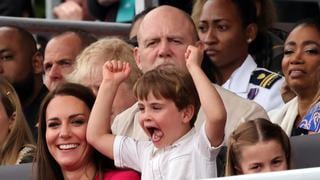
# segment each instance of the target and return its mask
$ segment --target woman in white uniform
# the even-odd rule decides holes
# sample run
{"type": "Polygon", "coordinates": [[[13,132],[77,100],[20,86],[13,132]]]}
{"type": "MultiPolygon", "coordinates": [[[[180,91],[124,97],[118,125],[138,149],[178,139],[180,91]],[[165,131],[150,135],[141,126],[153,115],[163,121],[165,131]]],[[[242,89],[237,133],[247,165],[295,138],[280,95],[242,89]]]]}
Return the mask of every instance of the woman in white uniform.
{"type": "Polygon", "coordinates": [[[244,98],[253,100],[262,106],[268,111],[278,107],[284,104],[280,94],[280,89],[284,79],[281,75],[275,73],[263,68],[258,68],[256,63],[252,56],[248,53],[249,44],[254,41],[257,33],[256,14],[256,8],[254,2],[250,1],[232,0],[208,0],[203,6],[198,27],[198,32],[200,39],[205,45],[205,51],[209,58],[211,63],[216,65],[221,74],[218,84],[244,98]]]}

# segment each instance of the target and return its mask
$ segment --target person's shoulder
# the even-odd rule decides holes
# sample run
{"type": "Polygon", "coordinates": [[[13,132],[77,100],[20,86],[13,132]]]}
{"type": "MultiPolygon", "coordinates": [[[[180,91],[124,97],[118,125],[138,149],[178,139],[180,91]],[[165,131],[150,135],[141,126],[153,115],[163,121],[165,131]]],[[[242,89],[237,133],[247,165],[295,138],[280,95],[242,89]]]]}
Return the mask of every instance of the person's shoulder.
{"type": "Polygon", "coordinates": [[[246,105],[245,107],[255,107],[257,104],[254,102],[246,99],[229,90],[217,85],[215,85],[215,87],[222,99],[224,103],[229,105],[233,107],[233,106],[238,107],[239,104],[246,105]],[[233,103],[236,102],[237,102],[237,104],[233,103]]]}
{"type": "Polygon", "coordinates": [[[132,105],[132,106],[118,114],[119,115],[116,115],[115,119],[119,119],[120,117],[120,119],[125,118],[129,116],[134,116],[139,110],[138,104],[137,102],[132,105]]]}
{"type": "Polygon", "coordinates": [[[230,111],[231,112],[234,114],[241,115],[241,117],[250,117],[256,114],[260,117],[267,117],[265,110],[260,105],[255,102],[244,98],[222,87],[215,85],[216,88],[224,103],[226,107],[228,112],[230,111]],[[233,103],[236,102],[238,103],[233,103]],[[242,108],[237,108],[240,107],[242,108]]]}
{"type": "Polygon", "coordinates": [[[111,129],[113,130],[115,128],[123,128],[124,124],[130,124],[135,121],[134,120],[136,116],[137,113],[139,112],[138,103],[136,103],[127,109],[116,115],[113,121],[113,123],[111,129]],[[119,126],[121,127],[118,127],[119,126]]]}
{"type": "Polygon", "coordinates": [[[35,150],[36,151],[34,146],[32,145],[27,145],[23,147],[19,152],[18,159],[17,158],[16,164],[19,164],[28,163],[32,162],[35,154],[35,150]]]}
{"type": "Polygon", "coordinates": [[[268,116],[269,116],[271,121],[273,122],[278,121],[282,121],[284,116],[287,114],[287,113],[293,116],[296,116],[294,115],[293,115],[293,111],[297,111],[294,113],[297,113],[298,103],[298,99],[299,98],[295,97],[294,98],[290,100],[290,101],[286,103],[282,106],[278,108],[268,111],[268,116]]]}
{"type": "Polygon", "coordinates": [[[125,179],[136,180],[140,180],[141,178],[141,174],[133,170],[123,170],[117,169],[115,170],[109,170],[103,173],[103,179],[106,180],[121,180],[125,179]]]}
{"type": "Polygon", "coordinates": [[[273,72],[264,68],[256,68],[252,73],[250,79],[250,83],[263,88],[270,89],[278,82],[283,80],[283,76],[275,72],[273,72]]]}

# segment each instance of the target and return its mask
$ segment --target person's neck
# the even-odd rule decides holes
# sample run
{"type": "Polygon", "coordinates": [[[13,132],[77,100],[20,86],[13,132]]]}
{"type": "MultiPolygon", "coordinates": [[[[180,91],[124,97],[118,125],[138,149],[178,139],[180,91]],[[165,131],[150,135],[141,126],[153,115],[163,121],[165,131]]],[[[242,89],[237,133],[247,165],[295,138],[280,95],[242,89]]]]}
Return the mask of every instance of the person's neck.
{"type": "Polygon", "coordinates": [[[229,79],[236,69],[237,69],[243,64],[246,59],[246,57],[249,55],[247,54],[242,56],[237,60],[235,60],[231,63],[222,67],[219,67],[219,71],[221,72],[222,79],[221,77],[222,82],[219,82],[219,85],[222,85],[229,79]]]}
{"type": "Polygon", "coordinates": [[[180,132],[179,135],[174,138],[175,139],[173,142],[172,141],[170,145],[171,145],[176,142],[188,133],[188,132],[193,128],[189,126],[191,125],[186,125],[182,127],[180,128],[182,129],[176,130],[180,132]]]}
{"type": "Polygon", "coordinates": [[[309,109],[312,103],[314,102],[315,94],[313,96],[311,95],[298,95],[298,117],[299,115],[298,121],[300,122],[304,116],[305,116],[309,109]]]}
{"type": "Polygon", "coordinates": [[[65,180],[93,180],[95,176],[97,170],[94,164],[93,163],[89,163],[88,165],[80,167],[81,168],[71,169],[62,169],[63,175],[65,180]]]}

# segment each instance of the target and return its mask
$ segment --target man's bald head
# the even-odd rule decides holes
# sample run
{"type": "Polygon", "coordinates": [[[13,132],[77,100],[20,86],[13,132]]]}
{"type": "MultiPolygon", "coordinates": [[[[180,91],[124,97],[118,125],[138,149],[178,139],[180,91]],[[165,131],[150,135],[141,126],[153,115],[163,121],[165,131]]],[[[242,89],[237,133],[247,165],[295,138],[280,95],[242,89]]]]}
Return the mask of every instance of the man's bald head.
{"type": "Polygon", "coordinates": [[[23,49],[22,47],[23,53],[27,53],[31,61],[32,56],[37,52],[37,45],[35,40],[32,34],[26,30],[22,28],[15,26],[2,26],[1,28],[0,26],[0,31],[5,33],[10,34],[15,37],[15,40],[17,40],[17,44],[23,47],[23,49]]]}
{"type": "Polygon", "coordinates": [[[69,30],[62,33],[56,35],[52,37],[48,43],[45,49],[44,68],[44,83],[49,90],[53,90],[57,86],[65,81],[65,76],[73,71],[74,65],[76,58],[81,52],[84,49],[97,39],[91,34],[87,32],[75,30],[69,30]]]}
{"type": "Polygon", "coordinates": [[[36,90],[35,89],[38,84],[42,86],[42,79],[41,81],[42,71],[42,57],[37,51],[36,42],[31,33],[21,28],[12,26],[2,26],[0,29],[0,57],[1,61],[0,70],[0,74],[8,80],[15,88],[23,104],[25,102],[26,102],[32,95],[36,90]]]}
{"type": "Polygon", "coordinates": [[[93,36],[95,35],[88,32],[80,30],[74,29],[69,29],[69,30],[56,34],[51,37],[50,41],[58,38],[62,38],[66,36],[74,36],[80,39],[80,44],[81,50],[82,50],[97,40],[97,37],[93,36]]]}
{"type": "Polygon", "coordinates": [[[140,25],[137,36],[139,42],[139,36],[143,35],[144,31],[144,29],[150,27],[151,23],[153,22],[164,25],[165,27],[166,23],[159,23],[163,21],[167,21],[171,20],[177,23],[177,24],[181,24],[185,25],[179,28],[190,28],[189,36],[191,36],[196,43],[199,39],[196,26],[190,16],[185,12],[179,9],[172,6],[164,5],[156,8],[147,13],[143,19],[140,25]]]}
{"type": "Polygon", "coordinates": [[[151,70],[159,65],[168,64],[174,65],[179,68],[184,69],[186,68],[185,63],[185,52],[188,45],[196,45],[199,39],[197,33],[195,26],[189,15],[183,11],[174,7],[168,6],[161,6],[154,9],[147,14],[143,19],[140,25],[139,30],[137,36],[138,42],[138,46],[135,50],[135,57],[138,67],[144,72],[151,70]]]}

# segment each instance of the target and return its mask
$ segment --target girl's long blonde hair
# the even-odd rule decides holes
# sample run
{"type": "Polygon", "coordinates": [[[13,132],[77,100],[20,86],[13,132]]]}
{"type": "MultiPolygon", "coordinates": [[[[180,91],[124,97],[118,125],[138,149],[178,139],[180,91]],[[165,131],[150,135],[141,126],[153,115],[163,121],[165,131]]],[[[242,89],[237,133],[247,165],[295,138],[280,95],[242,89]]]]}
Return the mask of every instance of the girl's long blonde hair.
{"type": "Polygon", "coordinates": [[[31,131],[26,120],[22,111],[21,104],[16,92],[10,83],[2,77],[0,77],[0,102],[4,105],[6,113],[7,113],[8,117],[14,118],[13,122],[12,127],[9,132],[8,135],[2,144],[0,144],[0,165],[12,165],[16,164],[17,160],[18,160],[20,151],[25,147],[34,148],[34,142],[31,131]]]}
{"type": "Polygon", "coordinates": [[[236,175],[239,173],[236,167],[239,167],[242,147],[256,144],[260,142],[264,142],[268,141],[273,140],[277,141],[281,146],[285,154],[287,166],[289,170],[291,167],[291,147],[289,138],[279,125],[273,123],[265,119],[259,118],[254,120],[253,120],[242,123],[236,130],[234,130],[229,139],[228,145],[227,156],[227,160],[226,164],[225,175],[228,176],[236,175]]]}

